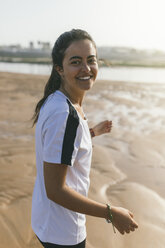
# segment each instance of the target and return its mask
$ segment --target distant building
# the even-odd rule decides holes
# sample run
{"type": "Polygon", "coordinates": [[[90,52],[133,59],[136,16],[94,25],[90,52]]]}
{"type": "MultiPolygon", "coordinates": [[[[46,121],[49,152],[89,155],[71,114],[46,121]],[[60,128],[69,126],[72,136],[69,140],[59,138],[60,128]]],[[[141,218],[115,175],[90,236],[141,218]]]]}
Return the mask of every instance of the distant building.
{"type": "Polygon", "coordinates": [[[33,50],[34,48],[34,43],[35,42],[31,41],[29,43],[29,48],[33,50]]]}
{"type": "Polygon", "coordinates": [[[51,50],[51,46],[50,42],[45,42],[39,41],[37,42],[39,46],[42,50],[51,50]]]}

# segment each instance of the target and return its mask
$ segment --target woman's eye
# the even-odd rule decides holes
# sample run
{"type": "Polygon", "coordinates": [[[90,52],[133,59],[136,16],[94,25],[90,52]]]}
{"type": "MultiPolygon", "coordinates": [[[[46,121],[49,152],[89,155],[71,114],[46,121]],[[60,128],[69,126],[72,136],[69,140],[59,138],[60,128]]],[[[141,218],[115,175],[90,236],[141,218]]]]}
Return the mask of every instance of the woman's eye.
{"type": "Polygon", "coordinates": [[[97,62],[97,60],[95,59],[92,59],[88,60],[88,63],[92,64],[96,64],[97,62]]]}
{"type": "Polygon", "coordinates": [[[72,61],[71,64],[78,65],[80,64],[80,61],[72,61]]]}

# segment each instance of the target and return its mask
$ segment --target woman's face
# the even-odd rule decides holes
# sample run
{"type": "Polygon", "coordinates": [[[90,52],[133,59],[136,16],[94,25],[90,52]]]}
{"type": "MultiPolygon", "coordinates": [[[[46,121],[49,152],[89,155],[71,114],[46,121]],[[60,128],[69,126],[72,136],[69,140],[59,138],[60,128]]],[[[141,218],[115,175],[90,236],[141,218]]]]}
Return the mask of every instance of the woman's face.
{"type": "Polygon", "coordinates": [[[89,90],[93,85],[95,81],[97,75],[98,69],[96,50],[93,44],[90,40],[86,39],[86,40],[75,41],[66,49],[65,54],[63,61],[63,68],[59,71],[58,71],[61,77],[62,85],[66,90],[72,90],[72,92],[77,92],[89,90]]]}

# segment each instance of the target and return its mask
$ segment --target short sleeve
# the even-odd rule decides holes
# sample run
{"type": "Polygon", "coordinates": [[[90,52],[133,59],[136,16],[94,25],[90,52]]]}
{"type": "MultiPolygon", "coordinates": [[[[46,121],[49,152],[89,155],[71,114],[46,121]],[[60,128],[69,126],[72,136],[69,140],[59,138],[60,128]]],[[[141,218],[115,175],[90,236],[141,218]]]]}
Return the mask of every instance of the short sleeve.
{"type": "Polygon", "coordinates": [[[43,159],[45,162],[54,163],[64,164],[72,166],[78,150],[79,139],[78,134],[79,118],[75,109],[70,109],[69,113],[65,112],[53,114],[46,120],[44,125],[43,132],[42,137],[43,135],[43,159]]]}

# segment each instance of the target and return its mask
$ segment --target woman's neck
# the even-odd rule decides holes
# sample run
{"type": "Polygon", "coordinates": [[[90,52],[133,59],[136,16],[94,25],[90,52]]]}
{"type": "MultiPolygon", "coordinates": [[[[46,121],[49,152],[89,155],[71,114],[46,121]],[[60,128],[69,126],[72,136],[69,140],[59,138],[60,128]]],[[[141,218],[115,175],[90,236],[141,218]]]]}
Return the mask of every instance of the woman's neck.
{"type": "Polygon", "coordinates": [[[70,89],[67,89],[61,86],[59,89],[59,91],[60,91],[66,95],[72,103],[74,105],[82,106],[82,104],[85,94],[85,92],[81,93],[78,94],[78,93],[70,89]]]}

